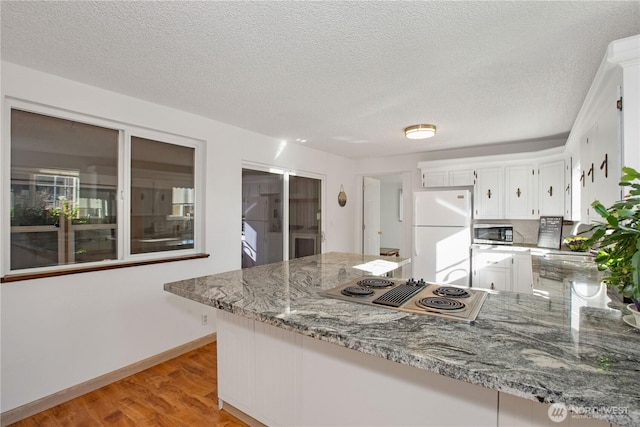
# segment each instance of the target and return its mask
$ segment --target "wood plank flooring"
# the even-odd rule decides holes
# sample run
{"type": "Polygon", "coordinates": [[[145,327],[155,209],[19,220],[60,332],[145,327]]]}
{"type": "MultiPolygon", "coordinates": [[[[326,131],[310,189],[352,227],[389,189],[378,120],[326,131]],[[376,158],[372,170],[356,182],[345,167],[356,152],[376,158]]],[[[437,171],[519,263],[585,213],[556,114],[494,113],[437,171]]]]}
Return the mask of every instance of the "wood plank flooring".
{"type": "Polygon", "coordinates": [[[11,425],[13,427],[49,427],[142,426],[192,427],[197,426],[226,427],[246,427],[247,425],[231,415],[218,409],[217,382],[217,348],[214,342],[163,363],[25,419],[11,425]]]}

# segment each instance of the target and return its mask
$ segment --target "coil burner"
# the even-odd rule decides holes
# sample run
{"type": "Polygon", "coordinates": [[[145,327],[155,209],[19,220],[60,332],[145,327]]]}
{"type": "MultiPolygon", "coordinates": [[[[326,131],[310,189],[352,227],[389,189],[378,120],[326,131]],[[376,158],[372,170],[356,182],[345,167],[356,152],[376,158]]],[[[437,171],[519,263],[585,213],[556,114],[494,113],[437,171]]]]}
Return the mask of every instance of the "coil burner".
{"type": "Polygon", "coordinates": [[[444,297],[457,298],[467,298],[471,295],[466,289],[449,286],[441,286],[433,291],[434,294],[440,296],[444,297]]]}
{"type": "Polygon", "coordinates": [[[451,311],[462,310],[467,306],[459,300],[443,297],[426,297],[416,301],[416,304],[421,307],[427,309],[433,309],[451,311]]]}
{"type": "Polygon", "coordinates": [[[358,285],[363,286],[369,288],[386,288],[394,285],[395,283],[389,280],[381,278],[377,278],[366,278],[358,281],[358,285]]]}
{"type": "Polygon", "coordinates": [[[340,292],[344,295],[355,297],[366,297],[371,295],[375,292],[373,290],[365,287],[359,286],[349,286],[345,288],[340,292]]]}

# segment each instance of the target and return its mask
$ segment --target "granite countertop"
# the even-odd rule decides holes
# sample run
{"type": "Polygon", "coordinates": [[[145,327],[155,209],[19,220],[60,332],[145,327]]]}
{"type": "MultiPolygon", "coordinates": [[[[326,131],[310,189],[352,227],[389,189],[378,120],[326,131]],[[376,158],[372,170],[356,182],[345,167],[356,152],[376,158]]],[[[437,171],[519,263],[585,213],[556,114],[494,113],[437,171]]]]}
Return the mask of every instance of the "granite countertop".
{"type": "Polygon", "coordinates": [[[367,256],[343,253],[327,253],[289,261],[164,284],[165,290],[189,299],[282,328],[369,354],[510,394],[546,403],[561,402],[578,411],[588,408],[602,409],[590,415],[624,426],[640,425],[640,331],[623,323],[621,311],[589,302],[597,279],[594,267],[584,263],[563,261],[555,266],[555,274],[551,276],[539,275],[552,266],[547,259],[534,257],[534,295],[500,292],[490,292],[474,324],[470,325],[424,315],[410,314],[318,296],[318,292],[369,274],[352,266],[382,258],[396,261],[404,259],[367,256]],[[607,408],[625,408],[617,414],[604,413],[607,408]]]}

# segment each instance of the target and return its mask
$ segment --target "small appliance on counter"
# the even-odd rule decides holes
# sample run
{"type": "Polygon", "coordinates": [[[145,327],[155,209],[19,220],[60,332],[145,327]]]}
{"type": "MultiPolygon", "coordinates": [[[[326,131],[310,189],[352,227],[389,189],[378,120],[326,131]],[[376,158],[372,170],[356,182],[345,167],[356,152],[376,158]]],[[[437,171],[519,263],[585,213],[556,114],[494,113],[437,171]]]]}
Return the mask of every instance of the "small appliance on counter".
{"type": "Polygon", "coordinates": [[[385,277],[366,277],[356,279],[318,294],[327,297],[415,314],[423,314],[468,323],[474,322],[482,306],[487,294],[485,291],[473,290],[469,288],[430,283],[423,280],[405,279],[393,279],[385,277]]]}
{"type": "Polygon", "coordinates": [[[504,245],[509,245],[513,244],[513,226],[510,224],[483,224],[477,223],[473,225],[473,244],[489,244],[493,245],[497,244],[504,245]]]}

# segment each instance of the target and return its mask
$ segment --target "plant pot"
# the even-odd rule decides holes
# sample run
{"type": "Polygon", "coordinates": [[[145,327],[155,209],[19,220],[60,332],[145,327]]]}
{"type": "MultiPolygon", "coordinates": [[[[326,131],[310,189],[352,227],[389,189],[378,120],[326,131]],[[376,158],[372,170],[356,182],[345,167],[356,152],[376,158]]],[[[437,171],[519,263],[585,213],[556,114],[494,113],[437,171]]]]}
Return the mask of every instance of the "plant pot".
{"type": "Polygon", "coordinates": [[[635,326],[636,328],[640,328],[640,313],[637,308],[635,304],[636,303],[632,303],[627,305],[627,308],[629,311],[633,316],[633,320],[629,319],[631,321],[635,320],[635,326]]]}

